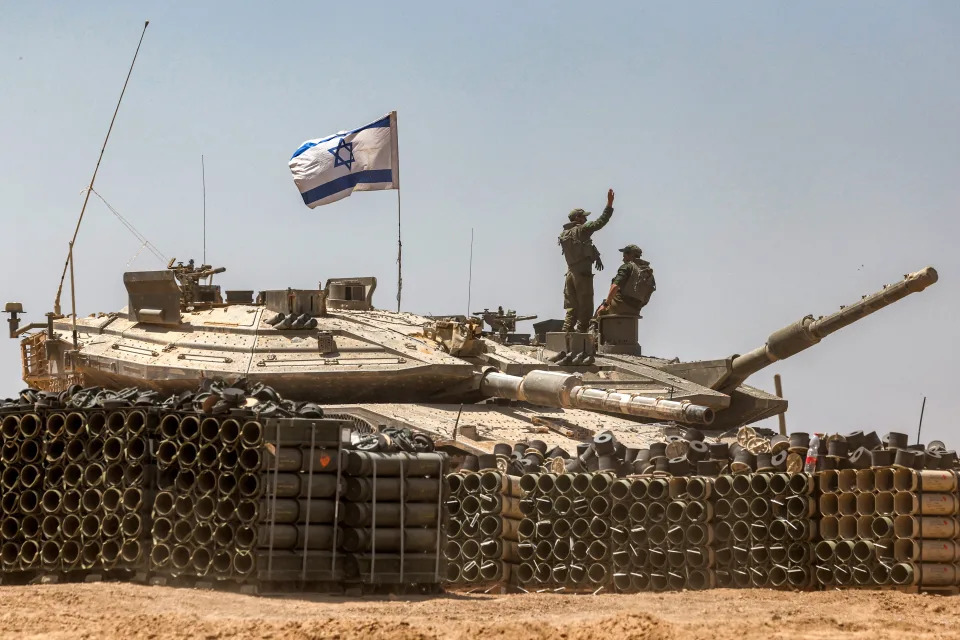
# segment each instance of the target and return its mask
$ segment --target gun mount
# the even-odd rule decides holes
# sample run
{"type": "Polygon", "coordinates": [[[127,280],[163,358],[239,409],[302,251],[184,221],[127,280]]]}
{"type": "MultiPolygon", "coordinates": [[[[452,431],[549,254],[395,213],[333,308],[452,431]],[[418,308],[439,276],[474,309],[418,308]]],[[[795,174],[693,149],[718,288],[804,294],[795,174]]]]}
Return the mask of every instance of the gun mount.
{"type": "Polygon", "coordinates": [[[499,306],[496,312],[491,311],[486,308],[481,312],[473,312],[473,316],[480,318],[485,322],[498,337],[501,342],[507,342],[508,334],[516,332],[516,325],[518,321],[523,321],[537,319],[537,315],[518,316],[515,310],[509,309],[505,312],[502,306],[499,306]]]}
{"type": "Polygon", "coordinates": [[[222,299],[219,287],[211,284],[200,284],[200,280],[210,278],[214,275],[225,272],[225,267],[214,268],[210,265],[205,264],[195,268],[192,258],[185,266],[181,261],[174,264],[177,258],[172,258],[166,268],[171,270],[180,287],[181,295],[180,307],[184,309],[197,305],[222,304],[222,299]]]}

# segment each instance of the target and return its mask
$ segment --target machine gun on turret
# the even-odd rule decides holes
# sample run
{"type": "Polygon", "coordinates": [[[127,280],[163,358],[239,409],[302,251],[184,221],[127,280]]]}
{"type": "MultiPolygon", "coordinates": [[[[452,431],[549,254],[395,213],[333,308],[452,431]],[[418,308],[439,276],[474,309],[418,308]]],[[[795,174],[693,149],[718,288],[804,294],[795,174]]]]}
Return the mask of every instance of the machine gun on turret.
{"type": "Polygon", "coordinates": [[[225,267],[214,268],[206,264],[196,267],[193,259],[190,259],[186,265],[182,262],[175,262],[177,258],[172,258],[167,265],[167,269],[172,271],[180,287],[181,293],[181,309],[202,304],[223,304],[219,286],[208,284],[200,284],[200,280],[210,278],[214,275],[225,272],[225,267]]]}
{"type": "Polygon", "coordinates": [[[497,312],[493,312],[486,308],[481,312],[473,312],[473,315],[483,320],[490,328],[492,333],[495,333],[500,342],[506,343],[510,342],[509,335],[516,332],[516,322],[521,321],[537,319],[537,315],[522,316],[518,316],[515,310],[509,309],[505,312],[502,306],[498,306],[497,312]]]}

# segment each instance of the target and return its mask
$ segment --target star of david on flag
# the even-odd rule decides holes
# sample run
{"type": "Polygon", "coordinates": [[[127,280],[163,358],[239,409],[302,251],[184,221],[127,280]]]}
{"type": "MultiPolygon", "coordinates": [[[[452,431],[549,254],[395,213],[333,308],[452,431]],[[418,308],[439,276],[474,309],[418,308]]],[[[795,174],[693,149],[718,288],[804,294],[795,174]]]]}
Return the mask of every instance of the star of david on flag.
{"type": "Polygon", "coordinates": [[[334,168],[342,165],[347,166],[348,170],[352,168],[352,163],[356,161],[353,152],[353,143],[349,143],[345,141],[345,138],[340,138],[338,143],[335,147],[327,150],[334,156],[334,168]],[[346,159],[342,153],[343,150],[347,155],[346,159]]]}
{"type": "Polygon", "coordinates": [[[296,185],[306,205],[311,208],[337,201],[350,195],[354,191],[367,191],[399,188],[399,168],[396,112],[392,112],[379,120],[351,131],[344,131],[324,138],[305,141],[296,151],[288,163],[296,185]]]}

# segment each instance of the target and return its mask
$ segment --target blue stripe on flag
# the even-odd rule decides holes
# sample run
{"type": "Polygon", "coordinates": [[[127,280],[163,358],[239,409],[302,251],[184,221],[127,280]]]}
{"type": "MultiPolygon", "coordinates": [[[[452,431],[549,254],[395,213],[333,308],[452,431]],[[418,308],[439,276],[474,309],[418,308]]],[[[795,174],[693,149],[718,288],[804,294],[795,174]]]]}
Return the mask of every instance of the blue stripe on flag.
{"type": "Polygon", "coordinates": [[[392,183],[392,170],[369,170],[343,176],[302,193],[303,202],[308,205],[341,191],[352,188],[361,183],[392,183]]]}
{"type": "Polygon", "coordinates": [[[390,124],[390,116],[388,115],[380,120],[359,128],[344,133],[340,133],[332,135],[320,140],[310,142],[306,142],[297,149],[291,158],[295,158],[307,150],[319,144],[344,136],[356,133],[367,129],[378,128],[389,128],[390,124]]]}

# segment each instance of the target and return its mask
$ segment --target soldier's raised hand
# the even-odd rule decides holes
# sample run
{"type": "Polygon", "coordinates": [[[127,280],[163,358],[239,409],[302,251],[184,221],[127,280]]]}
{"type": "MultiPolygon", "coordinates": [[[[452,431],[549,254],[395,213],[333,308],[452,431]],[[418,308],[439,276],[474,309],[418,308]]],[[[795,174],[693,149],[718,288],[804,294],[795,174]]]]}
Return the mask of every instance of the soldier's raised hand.
{"type": "Polygon", "coordinates": [[[614,200],[615,195],[613,190],[609,188],[607,196],[607,205],[608,207],[612,207],[614,200]]]}

